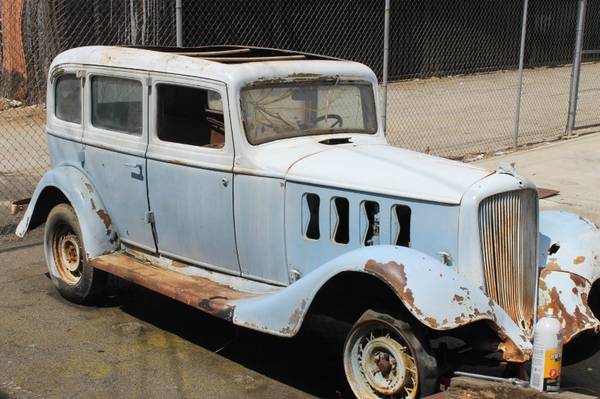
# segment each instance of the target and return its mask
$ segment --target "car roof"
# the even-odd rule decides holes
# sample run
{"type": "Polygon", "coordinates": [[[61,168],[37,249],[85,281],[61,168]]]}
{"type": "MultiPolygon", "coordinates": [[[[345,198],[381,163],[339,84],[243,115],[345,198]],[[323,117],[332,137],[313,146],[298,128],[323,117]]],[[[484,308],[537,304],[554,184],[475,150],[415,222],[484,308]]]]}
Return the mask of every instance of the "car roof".
{"type": "Polygon", "coordinates": [[[89,46],[71,49],[59,54],[54,60],[50,68],[51,74],[54,69],[67,65],[80,65],[123,68],[156,72],[162,72],[199,77],[220,81],[236,86],[242,86],[251,82],[276,80],[284,78],[297,79],[317,79],[323,77],[330,77],[350,76],[375,82],[376,78],[371,69],[360,63],[308,53],[285,50],[246,46],[169,47],[112,46],[89,46]]]}

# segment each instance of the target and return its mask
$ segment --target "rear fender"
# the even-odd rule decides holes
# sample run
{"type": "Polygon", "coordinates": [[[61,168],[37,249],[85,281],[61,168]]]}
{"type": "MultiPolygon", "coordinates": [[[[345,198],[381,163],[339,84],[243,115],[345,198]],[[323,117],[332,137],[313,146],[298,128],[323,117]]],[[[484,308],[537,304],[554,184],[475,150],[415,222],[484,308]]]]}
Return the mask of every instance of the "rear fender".
{"type": "Polygon", "coordinates": [[[330,261],[275,294],[239,301],[236,305],[233,318],[235,324],[281,336],[293,336],[298,332],[309,307],[315,297],[324,284],[338,274],[344,272],[364,273],[377,277],[393,290],[404,305],[419,322],[434,330],[448,330],[480,320],[489,320],[504,342],[501,348],[513,361],[524,361],[531,350],[531,344],[515,322],[507,315],[505,311],[486,296],[480,288],[474,286],[451,268],[429,256],[410,248],[391,246],[375,246],[354,250],[330,261]]]}
{"type": "Polygon", "coordinates": [[[88,259],[115,251],[117,247],[115,236],[111,220],[105,208],[101,199],[95,190],[90,180],[83,171],[74,166],[66,165],[51,169],[42,177],[35,190],[29,205],[16,231],[17,236],[23,237],[29,229],[44,222],[50,209],[46,209],[49,192],[55,189],[59,190],[69,202],[76,212],[82,233],[85,248],[88,259]]]}

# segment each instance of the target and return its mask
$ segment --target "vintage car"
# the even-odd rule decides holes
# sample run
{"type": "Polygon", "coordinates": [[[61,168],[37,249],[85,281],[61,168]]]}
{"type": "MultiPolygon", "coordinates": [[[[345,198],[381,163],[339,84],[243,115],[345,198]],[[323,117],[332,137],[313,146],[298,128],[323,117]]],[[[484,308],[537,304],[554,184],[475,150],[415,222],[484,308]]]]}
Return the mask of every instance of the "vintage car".
{"type": "Polygon", "coordinates": [[[539,212],[536,186],[507,165],[491,170],[390,146],[381,127],[377,76],[363,64],[309,54],[270,49],[235,46],[188,48],[92,47],[74,48],[57,56],[50,67],[47,86],[47,134],[52,167],[40,181],[17,231],[18,236],[45,222],[45,256],[52,280],[65,299],[87,304],[101,295],[109,275],[120,277],[243,327],[285,337],[295,336],[308,314],[324,314],[349,323],[342,362],[352,391],[360,398],[411,398],[434,391],[442,360],[432,342],[442,336],[462,337],[472,348],[489,341],[488,350],[507,362],[524,363],[531,357],[533,324],[537,317],[551,310],[562,322],[564,343],[586,330],[597,330],[600,324],[589,305],[600,270],[600,232],[591,222],[571,213],[556,211],[539,212]]]}

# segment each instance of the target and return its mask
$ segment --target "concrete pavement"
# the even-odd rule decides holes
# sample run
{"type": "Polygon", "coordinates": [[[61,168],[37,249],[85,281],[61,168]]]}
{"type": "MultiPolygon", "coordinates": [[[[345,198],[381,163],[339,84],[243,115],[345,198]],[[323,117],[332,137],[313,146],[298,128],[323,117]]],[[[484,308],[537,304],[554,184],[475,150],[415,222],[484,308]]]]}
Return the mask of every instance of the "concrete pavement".
{"type": "Polygon", "coordinates": [[[475,162],[479,165],[495,169],[499,163],[514,163],[518,173],[531,179],[540,187],[560,190],[559,195],[541,201],[540,205],[542,209],[559,209],[572,211],[591,219],[595,224],[600,226],[600,132],[573,139],[541,145],[531,150],[511,153],[475,162]]]}

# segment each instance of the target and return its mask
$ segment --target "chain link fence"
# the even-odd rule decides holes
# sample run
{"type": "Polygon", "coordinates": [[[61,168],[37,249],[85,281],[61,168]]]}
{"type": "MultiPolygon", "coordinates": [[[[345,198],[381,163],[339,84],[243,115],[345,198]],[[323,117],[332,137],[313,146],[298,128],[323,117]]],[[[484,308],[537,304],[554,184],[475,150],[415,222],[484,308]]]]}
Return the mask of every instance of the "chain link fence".
{"type": "MultiPolygon", "coordinates": [[[[494,1],[490,0],[412,1],[391,0],[389,42],[387,133],[391,144],[452,158],[507,149],[514,144],[521,33],[525,0],[494,1]]],[[[130,45],[175,46],[177,34],[175,0],[0,0],[0,235],[12,232],[18,219],[9,212],[12,201],[30,196],[37,182],[49,165],[44,128],[46,77],[48,65],[56,54],[69,48],[87,45],[130,45]]],[[[364,62],[382,78],[385,1],[347,0],[315,1],[263,0],[202,2],[182,0],[182,37],[184,46],[235,44],[282,48],[322,54],[364,62]]],[[[568,114],[571,71],[577,27],[578,0],[529,0],[524,51],[524,66],[518,144],[522,145],[559,138],[564,132],[568,114]]],[[[577,119],[578,127],[600,124],[600,62],[600,4],[600,0],[588,0],[577,119]]]]}

